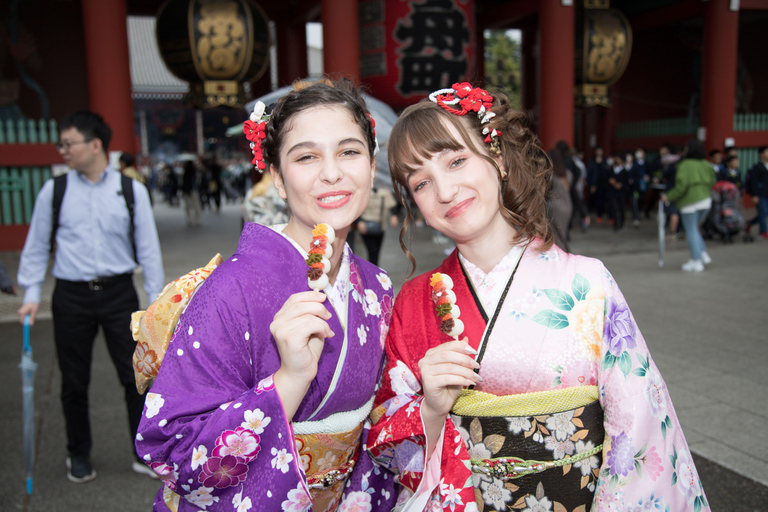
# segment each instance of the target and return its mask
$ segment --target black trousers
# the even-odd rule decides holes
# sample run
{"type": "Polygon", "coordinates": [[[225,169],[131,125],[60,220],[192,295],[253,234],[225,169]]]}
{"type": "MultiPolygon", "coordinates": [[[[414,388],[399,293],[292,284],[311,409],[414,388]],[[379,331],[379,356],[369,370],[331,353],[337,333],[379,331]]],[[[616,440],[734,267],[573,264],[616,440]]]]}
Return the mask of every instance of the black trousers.
{"type": "Polygon", "coordinates": [[[139,305],[131,274],[127,274],[94,286],[88,283],[57,280],[52,299],[52,309],[54,324],[54,334],[59,366],[62,376],[61,398],[66,424],[68,453],[75,456],[89,455],[92,444],[89,415],[88,389],[90,381],[93,347],[99,325],[103,329],[108,350],[124,390],[124,397],[128,411],[131,444],[133,445],[144,404],[144,396],[137,392],[132,364],[132,357],[135,347],[130,328],[131,313],[137,310],[139,305]]]}
{"type": "Polygon", "coordinates": [[[383,242],[384,232],[376,234],[366,234],[361,236],[368,252],[368,261],[376,265],[378,265],[380,250],[383,242]]]}

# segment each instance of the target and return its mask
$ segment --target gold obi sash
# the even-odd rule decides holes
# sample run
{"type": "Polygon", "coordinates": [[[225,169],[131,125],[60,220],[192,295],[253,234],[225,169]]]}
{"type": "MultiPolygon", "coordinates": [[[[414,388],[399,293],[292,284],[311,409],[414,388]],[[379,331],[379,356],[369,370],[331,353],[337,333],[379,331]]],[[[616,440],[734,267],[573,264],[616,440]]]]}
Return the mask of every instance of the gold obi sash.
{"type": "Polygon", "coordinates": [[[331,510],[336,510],[344,489],[346,481],[354,466],[360,453],[359,446],[363,427],[362,423],[353,429],[345,432],[326,434],[302,434],[296,435],[296,446],[307,480],[313,505],[313,511],[320,512],[331,510]]]}
{"type": "Polygon", "coordinates": [[[602,408],[598,400],[598,386],[582,386],[572,388],[505,396],[498,396],[473,390],[463,390],[451,410],[452,420],[463,436],[469,454],[477,504],[480,510],[501,509],[518,509],[526,496],[547,497],[552,503],[559,503],[567,510],[574,510],[583,504],[587,511],[591,505],[602,459],[602,451],[605,434],[602,408]]]}

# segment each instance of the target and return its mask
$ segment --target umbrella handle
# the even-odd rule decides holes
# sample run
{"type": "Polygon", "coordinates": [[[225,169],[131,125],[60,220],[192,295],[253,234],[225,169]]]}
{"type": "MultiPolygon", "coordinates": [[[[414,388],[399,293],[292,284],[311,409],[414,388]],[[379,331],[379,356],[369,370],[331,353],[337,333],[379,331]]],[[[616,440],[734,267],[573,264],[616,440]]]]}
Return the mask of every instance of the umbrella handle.
{"type": "Polygon", "coordinates": [[[24,347],[24,351],[27,352],[31,350],[29,339],[29,328],[30,330],[29,324],[30,316],[28,313],[24,318],[24,329],[23,333],[24,347]]]}

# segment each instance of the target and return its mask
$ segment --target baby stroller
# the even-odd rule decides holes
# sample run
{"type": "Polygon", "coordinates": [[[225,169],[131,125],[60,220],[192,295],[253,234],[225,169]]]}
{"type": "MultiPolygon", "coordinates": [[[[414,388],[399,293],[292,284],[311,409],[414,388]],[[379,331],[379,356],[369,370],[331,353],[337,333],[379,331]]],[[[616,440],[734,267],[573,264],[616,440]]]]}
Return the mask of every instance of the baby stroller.
{"type": "MultiPolygon", "coordinates": [[[[745,220],[742,208],[741,194],[737,186],[732,182],[721,180],[716,183],[712,190],[712,206],[702,226],[703,237],[710,240],[717,236],[725,243],[732,243],[735,236],[745,229],[745,220]]],[[[744,242],[750,241],[750,236],[745,233],[744,242]]]]}

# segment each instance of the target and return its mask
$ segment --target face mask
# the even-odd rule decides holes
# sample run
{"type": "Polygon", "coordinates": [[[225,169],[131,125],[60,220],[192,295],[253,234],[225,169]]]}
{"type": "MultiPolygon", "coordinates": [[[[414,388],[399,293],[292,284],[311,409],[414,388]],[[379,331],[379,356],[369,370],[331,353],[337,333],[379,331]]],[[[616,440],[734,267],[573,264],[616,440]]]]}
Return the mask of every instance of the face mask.
{"type": "Polygon", "coordinates": [[[643,158],[643,153],[638,151],[638,152],[635,153],[635,159],[640,160],[644,159],[643,158]]]}

